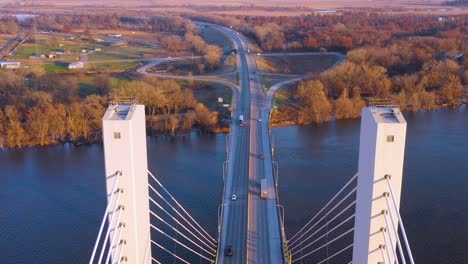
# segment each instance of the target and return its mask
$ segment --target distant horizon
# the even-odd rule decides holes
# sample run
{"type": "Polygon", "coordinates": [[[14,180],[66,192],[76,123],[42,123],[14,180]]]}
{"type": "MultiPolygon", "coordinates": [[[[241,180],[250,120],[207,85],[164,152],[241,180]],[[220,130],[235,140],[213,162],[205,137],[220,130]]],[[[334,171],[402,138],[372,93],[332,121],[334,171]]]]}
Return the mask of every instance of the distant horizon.
{"type": "MultiPolygon", "coordinates": [[[[297,4],[309,6],[319,5],[322,6],[340,6],[344,7],[373,5],[376,4],[388,6],[403,5],[440,5],[448,0],[396,0],[389,2],[385,0],[334,0],[325,2],[320,0],[294,0],[290,1],[282,0],[252,0],[254,1],[241,0],[237,1],[233,0],[204,0],[200,1],[182,0],[176,0],[170,3],[160,0],[125,0],[123,1],[119,1],[119,4],[128,5],[149,5],[153,4],[172,5],[234,5],[269,5],[273,4],[282,5],[297,5],[297,4]]],[[[42,5],[46,4],[57,5],[74,5],[78,6],[85,5],[105,5],[110,4],[114,5],[118,2],[115,0],[104,0],[98,2],[94,0],[87,0],[78,2],[69,0],[65,0],[61,1],[57,0],[22,1],[0,0],[0,4],[32,5],[42,5]]]]}

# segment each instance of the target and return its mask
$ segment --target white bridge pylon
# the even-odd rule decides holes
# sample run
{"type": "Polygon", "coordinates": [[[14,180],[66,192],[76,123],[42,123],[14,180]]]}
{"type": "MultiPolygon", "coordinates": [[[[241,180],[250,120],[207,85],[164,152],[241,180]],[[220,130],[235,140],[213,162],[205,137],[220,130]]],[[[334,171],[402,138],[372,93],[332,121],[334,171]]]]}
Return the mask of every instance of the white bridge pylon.
{"type": "Polygon", "coordinates": [[[191,263],[195,259],[209,263],[214,261],[216,253],[217,242],[187,211],[163,185],[157,177],[148,170],[147,157],[145,109],[144,105],[139,105],[134,101],[125,100],[111,103],[103,118],[103,133],[107,194],[107,205],[89,264],[106,264],[133,263],[137,264],[162,263],[166,262],[168,257],[183,263],[191,263]],[[181,246],[176,251],[174,245],[181,246]],[[153,254],[158,255],[161,259],[157,259],[153,254]]]}
{"type": "Polygon", "coordinates": [[[103,136],[108,204],[90,263],[101,263],[103,259],[103,254],[107,256],[104,263],[135,263],[150,264],[152,259],[151,249],[148,176],[145,116],[145,110],[143,105],[139,105],[132,102],[113,102],[108,108],[103,118],[103,136]],[[101,233],[107,220],[107,229],[102,243],[99,247],[101,233]],[[101,251],[96,262],[94,258],[98,247],[101,251]]]}

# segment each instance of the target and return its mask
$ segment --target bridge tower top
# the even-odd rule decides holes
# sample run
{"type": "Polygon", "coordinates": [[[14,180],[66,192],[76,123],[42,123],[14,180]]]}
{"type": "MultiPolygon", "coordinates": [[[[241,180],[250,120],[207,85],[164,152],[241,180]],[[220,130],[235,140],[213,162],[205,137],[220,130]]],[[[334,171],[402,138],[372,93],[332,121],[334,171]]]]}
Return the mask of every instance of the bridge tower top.
{"type": "MultiPolygon", "coordinates": [[[[125,243],[124,251],[120,259],[113,259],[112,263],[125,260],[129,263],[151,263],[149,200],[148,189],[146,131],[144,106],[136,104],[136,101],[119,101],[111,102],[103,118],[103,135],[105,162],[107,194],[109,204],[118,203],[117,207],[123,209],[119,217],[108,216],[109,225],[122,227],[122,231],[118,235],[121,243],[125,243]],[[112,196],[114,183],[118,183],[116,188],[120,194],[112,196]],[[111,202],[108,197],[113,197],[111,202]]],[[[117,233],[116,229],[110,232],[109,240],[113,240],[117,233]]]]}
{"type": "MultiPolygon", "coordinates": [[[[402,180],[403,165],[406,134],[406,122],[401,112],[397,106],[391,105],[376,104],[362,109],[359,154],[358,177],[356,200],[356,209],[353,254],[353,263],[385,263],[379,248],[386,247],[395,249],[396,243],[386,243],[385,238],[380,231],[387,226],[382,212],[388,209],[384,195],[390,192],[386,179],[391,177],[391,186],[394,191],[394,197],[399,209],[402,180]]],[[[395,215],[393,221],[399,222],[395,215]]]]}

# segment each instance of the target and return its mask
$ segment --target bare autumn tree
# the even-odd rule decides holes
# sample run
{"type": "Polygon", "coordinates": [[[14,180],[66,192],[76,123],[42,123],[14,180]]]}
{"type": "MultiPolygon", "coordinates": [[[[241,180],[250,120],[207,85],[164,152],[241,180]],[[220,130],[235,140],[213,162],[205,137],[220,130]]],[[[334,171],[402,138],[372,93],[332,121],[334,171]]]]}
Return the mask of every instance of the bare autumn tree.
{"type": "Polygon", "coordinates": [[[338,119],[344,119],[351,118],[353,114],[353,102],[349,99],[347,90],[343,90],[343,92],[339,99],[335,101],[334,106],[335,117],[338,119]]]}
{"type": "Polygon", "coordinates": [[[194,35],[190,33],[186,33],[185,36],[185,41],[194,49],[199,53],[201,53],[205,50],[206,44],[206,42],[200,36],[194,35]]]}
{"type": "Polygon", "coordinates": [[[185,115],[185,117],[183,121],[182,128],[187,130],[192,128],[196,120],[196,113],[192,111],[188,111],[185,115]]]}
{"type": "Polygon", "coordinates": [[[217,112],[210,112],[206,106],[201,103],[197,103],[195,107],[195,111],[198,123],[204,128],[207,129],[211,128],[214,125],[218,122],[218,116],[217,112]]]}
{"type": "Polygon", "coordinates": [[[321,123],[330,120],[332,112],[332,106],[327,97],[325,93],[325,88],[321,81],[317,80],[308,81],[302,82],[298,85],[305,91],[303,98],[305,105],[306,120],[316,123],[321,123]]]}
{"type": "Polygon", "coordinates": [[[26,145],[26,132],[22,126],[21,121],[21,116],[18,110],[15,106],[11,105],[7,105],[4,110],[4,114],[6,121],[5,127],[4,127],[6,138],[6,145],[11,148],[16,147],[21,147],[26,145]]]}
{"type": "Polygon", "coordinates": [[[31,140],[38,143],[41,147],[51,142],[50,134],[50,124],[54,121],[49,119],[53,118],[48,114],[51,109],[51,105],[44,105],[30,108],[27,115],[27,119],[26,128],[31,140]]]}
{"type": "Polygon", "coordinates": [[[451,74],[448,77],[448,78],[441,88],[440,92],[442,99],[445,103],[452,104],[457,104],[463,93],[463,89],[460,78],[457,75],[451,74]]]}
{"type": "Polygon", "coordinates": [[[222,50],[219,46],[215,45],[207,45],[205,51],[205,59],[207,63],[210,68],[216,68],[219,64],[221,60],[223,54],[222,50]]]}
{"type": "Polygon", "coordinates": [[[179,119],[176,114],[175,116],[174,114],[172,115],[170,115],[168,119],[168,124],[170,128],[171,134],[174,134],[176,129],[178,128],[179,123],[179,119]]]}
{"type": "Polygon", "coordinates": [[[161,44],[168,49],[173,52],[179,51],[185,49],[186,46],[184,42],[180,36],[174,35],[168,35],[170,36],[166,36],[161,39],[161,44]]]}

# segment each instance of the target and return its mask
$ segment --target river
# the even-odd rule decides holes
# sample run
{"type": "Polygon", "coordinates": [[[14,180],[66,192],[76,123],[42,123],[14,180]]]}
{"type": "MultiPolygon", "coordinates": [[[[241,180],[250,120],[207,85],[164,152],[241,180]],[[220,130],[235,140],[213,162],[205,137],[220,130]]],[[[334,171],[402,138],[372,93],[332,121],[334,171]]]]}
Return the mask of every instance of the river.
{"type": "MultiPolygon", "coordinates": [[[[0,250],[0,263],[86,263],[90,255],[105,205],[104,164],[101,144],[76,147],[62,146],[0,151],[0,250]]],[[[443,109],[431,112],[404,113],[408,124],[401,211],[415,259],[419,263],[438,263],[463,264],[468,258],[468,153],[468,107],[464,106],[453,110],[443,109]]],[[[359,120],[344,120],[317,126],[273,128],[276,155],[280,168],[280,199],[286,210],[286,233],[291,236],[318,210],[325,204],[357,169],[359,138],[359,120]]],[[[214,235],[216,231],[216,213],[222,191],[222,164],[225,158],[226,142],[224,134],[210,135],[193,133],[188,137],[160,137],[148,139],[149,167],[178,199],[207,230],[214,235]]]]}

